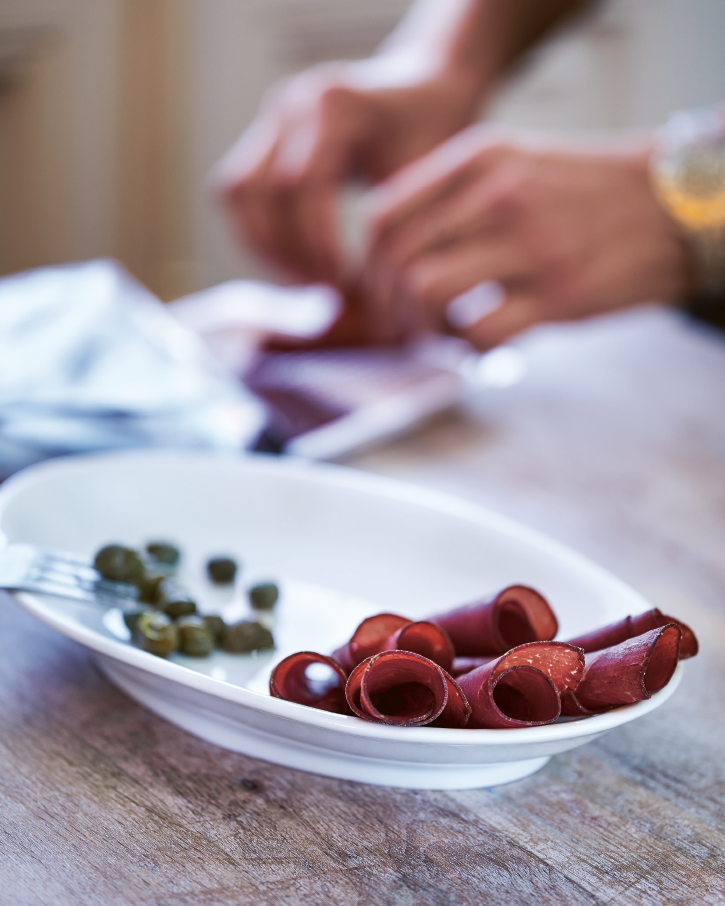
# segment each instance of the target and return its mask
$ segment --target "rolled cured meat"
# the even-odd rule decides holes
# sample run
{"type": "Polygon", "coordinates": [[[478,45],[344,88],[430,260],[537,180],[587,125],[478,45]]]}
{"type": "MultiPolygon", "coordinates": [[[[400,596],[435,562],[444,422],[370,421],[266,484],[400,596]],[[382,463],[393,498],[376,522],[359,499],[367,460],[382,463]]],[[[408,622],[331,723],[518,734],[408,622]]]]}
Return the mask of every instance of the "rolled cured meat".
{"type": "Polygon", "coordinates": [[[681,629],[675,622],[656,628],[598,652],[587,653],[586,664],[581,681],[576,689],[562,698],[562,713],[569,716],[583,716],[610,710],[619,706],[633,703],[647,699],[670,681],[678,662],[681,629]]]}
{"type": "Polygon", "coordinates": [[[458,682],[473,710],[468,723],[468,728],[516,728],[551,723],[559,717],[561,710],[561,695],[567,695],[578,687],[584,668],[584,656],[581,650],[567,643],[541,641],[518,646],[501,657],[458,677],[458,682]]]}
{"type": "Polygon", "coordinates": [[[600,651],[604,648],[608,648],[640,635],[648,631],[673,623],[677,624],[681,628],[682,635],[679,652],[679,658],[684,659],[694,656],[698,653],[699,647],[697,639],[693,631],[685,623],[663,614],[657,607],[644,613],[634,616],[628,616],[624,619],[570,640],[571,644],[579,646],[586,652],[600,651]]]}
{"type": "Polygon", "coordinates": [[[270,679],[270,694],[275,697],[327,711],[345,714],[351,713],[344,693],[348,675],[335,659],[315,652],[305,651],[290,655],[274,667],[270,679]],[[326,678],[316,679],[308,674],[308,668],[314,665],[322,665],[328,669],[326,678]]]}
{"type": "Polygon", "coordinates": [[[420,726],[437,721],[439,726],[465,726],[470,709],[460,688],[437,664],[421,655],[411,652],[395,650],[373,655],[355,667],[349,677],[346,688],[346,697],[351,710],[358,716],[364,719],[394,726],[420,726]]]}
{"type": "Polygon", "coordinates": [[[348,678],[345,689],[345,694],[348,706],[356,716],[364,720],[373,720],[362,707],[361,696],[361,688],[363,676],[371,659],[372,658],[368,658],[353,669],[348,678]]]}
{"type": "Polygon", "coordinates": [[[556,617],[546,599],[534,589],[521,585],[514,585],[504,589],[489,601],[472,603],[430,618],[432,622],[446,630],[452,641],[458,657],[498,656],[517,646],[528,642],[553,639],[558,629],[556,617]]]}
{"type": "Polygon", "coordinates": [[[333,656],[349,671],[368,657],[389,650],[405,650],[420,654],[432,660],[448,671],[451,666],[455,652],[452,642],[444,629],[428,621],[414,622],[398,615],[382,613],[366,619],[358,626],[349,642],[334,652],[333,656]]]}
{"type": "Polygon", "coordinates": [[[430,726],[445,728],[463,728],[467,726],[472,710],[471,706],[457,681],[444,670],[444,676],[446,681],[448,694],[447,702],[441,715],[432,722],[430,726]]]}
{"type": "Polygon", "coordinates": [[[392,650],[396,649],[413,652],[425,656],[439,665],[445,672],[450,672],[455,653],[454,646],[448,634],[444,629],[429,621],[410,622],[411,623],[397,630],[385,641],[384,646],[381,650],[392,650]]]}
{"type": "Polygon", "coordinates": [[[385,644],[388,638],[396,632],[411,623],[410,618],[388,613],[381,613],[363,620],[359,625],[348,643],[333,652],[333,656],[348,672],[365,659],[386,649],[385,644]]]}

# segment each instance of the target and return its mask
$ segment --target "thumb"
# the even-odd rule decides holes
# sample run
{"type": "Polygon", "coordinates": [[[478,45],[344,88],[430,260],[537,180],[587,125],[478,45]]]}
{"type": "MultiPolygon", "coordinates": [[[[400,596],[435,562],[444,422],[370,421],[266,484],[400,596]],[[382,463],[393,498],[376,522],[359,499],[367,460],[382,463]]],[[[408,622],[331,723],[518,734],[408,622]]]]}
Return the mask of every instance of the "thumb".
{"type": "Polygon", "coordinates": [[[508,295],[500,306],[468,327],[459,331],[460,335],[478,349],[484,351],[495,347],[514,335],[542,321],[536,298],[530,295],[515,294],[508,295]]]}

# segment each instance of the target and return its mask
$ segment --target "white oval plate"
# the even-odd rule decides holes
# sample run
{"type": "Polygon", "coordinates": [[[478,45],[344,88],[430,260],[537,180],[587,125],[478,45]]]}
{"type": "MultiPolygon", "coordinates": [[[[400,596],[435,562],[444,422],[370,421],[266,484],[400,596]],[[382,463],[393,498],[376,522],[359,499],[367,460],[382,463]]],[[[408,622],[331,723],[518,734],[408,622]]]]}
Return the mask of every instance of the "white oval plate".
{"type": "Polygon", "coordinates": [[[173,723],[220,746],[302,770],[369,783],[432,789],[463,789],[509,782],[540,769],[552,755],[576,747],[661,705],[679,684],[682,667],[665,689],[647,701],[584,720],[516,730],[464,730],[387,727],[274,699],[266,691],[272,665],[293,651],[310,649],[328,652],[344,642],[364,616],[387,610],[419,619],[513,583],[533,585],[548,597],[560,620],[560,637],[566,638],[652,606],[631,588],[568,548],[495,513],[437,493],[342,467],[260,456],[234,457],[160,451],[72,457],[32,466],[0,487],[0,533],[9,541],[22,541],[90,556],[101,546],[114,540],[137,546],[154,539],[174,540],[184,550],[184,577],[199,597],[202,610],[237,618],[245,615],[244,587],[262,579],[278,580],[282,590],[273,625],[277,648],[273,654],[240,657],[217,653],[205,660],[177,657],[166,662],[130,645],[119,614],[51,597],[18,592],[14,597],[35,617],[93,650],[105,674],[130,696],[173,723]],[[229,552],[244,564],[235,595],[210,587],[203,577],[207,557],[229,552]]]}

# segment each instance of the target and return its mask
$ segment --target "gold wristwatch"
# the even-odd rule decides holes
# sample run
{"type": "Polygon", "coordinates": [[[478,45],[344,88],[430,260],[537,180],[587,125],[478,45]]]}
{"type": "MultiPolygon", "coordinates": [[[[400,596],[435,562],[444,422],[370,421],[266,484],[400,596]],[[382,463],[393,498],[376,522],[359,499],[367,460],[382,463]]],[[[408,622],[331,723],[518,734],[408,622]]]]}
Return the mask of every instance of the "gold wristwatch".
{"type": "Polygon", "coordinates": [[[650,163],[656,193],[662,205],[682,229],[685,240],[691,248],[696,269],[697,290],[690,307],[712,309],[716,322],[725,323],[725,112],[709,109],[676,112],[655,135],[655,144],[650,163]]]}

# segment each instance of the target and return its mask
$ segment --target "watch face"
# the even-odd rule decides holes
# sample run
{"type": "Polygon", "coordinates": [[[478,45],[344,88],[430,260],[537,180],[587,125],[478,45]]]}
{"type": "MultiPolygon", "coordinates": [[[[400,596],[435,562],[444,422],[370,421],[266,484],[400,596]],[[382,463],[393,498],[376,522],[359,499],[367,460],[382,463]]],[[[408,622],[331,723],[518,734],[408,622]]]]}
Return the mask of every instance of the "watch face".
{"type": "Polygon", "coordinates": [[[711,111],[675,114],[661,133],[653,159],[658,194],[666,207],[677,220],[692,228],[704,228],[725,225],[725,122],[711,111]]]}
{"type": "Polygon", "coordinates": [[[725,191],[725,140],[716,144],[712,142],[703,143],[694,147],[679,160],[675,163],[674,174],[674,182],[686,193],[702,199],[714,199],[725,191]]]}

